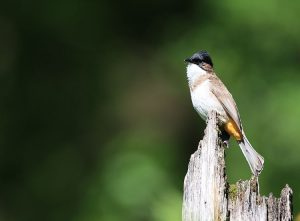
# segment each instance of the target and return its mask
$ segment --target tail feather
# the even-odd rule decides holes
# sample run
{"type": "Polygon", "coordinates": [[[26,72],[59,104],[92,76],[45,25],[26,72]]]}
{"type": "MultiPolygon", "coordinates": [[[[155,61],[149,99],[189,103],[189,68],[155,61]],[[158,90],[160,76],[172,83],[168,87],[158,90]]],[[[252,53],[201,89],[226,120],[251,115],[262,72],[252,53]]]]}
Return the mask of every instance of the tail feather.
{"type": "Polygon", "coordinates": [[[238,142],[239,145],[250,167],[253,174],[257,176],[259,175],[263,168],[264,160],[264,159],[261,155],[257,153],[248,140],[244,134],[243,139],[243,140],[238,142]]]}

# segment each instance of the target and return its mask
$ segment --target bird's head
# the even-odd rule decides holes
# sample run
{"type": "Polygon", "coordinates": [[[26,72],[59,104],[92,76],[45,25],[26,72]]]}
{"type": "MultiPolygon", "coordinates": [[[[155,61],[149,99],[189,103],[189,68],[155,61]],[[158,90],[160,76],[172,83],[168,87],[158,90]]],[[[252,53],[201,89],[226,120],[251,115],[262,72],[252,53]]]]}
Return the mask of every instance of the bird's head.
{"type": "Polygon", "coordinates": [[[185,59],[185,63],[186,62],[190,64],[194,64],[199,66],[200,68],[205,69],[209,68],[213,68],[213,65],[212,60],[210,56],[207,51],[202,50],[194,54],[189,58],[185,59]]]}

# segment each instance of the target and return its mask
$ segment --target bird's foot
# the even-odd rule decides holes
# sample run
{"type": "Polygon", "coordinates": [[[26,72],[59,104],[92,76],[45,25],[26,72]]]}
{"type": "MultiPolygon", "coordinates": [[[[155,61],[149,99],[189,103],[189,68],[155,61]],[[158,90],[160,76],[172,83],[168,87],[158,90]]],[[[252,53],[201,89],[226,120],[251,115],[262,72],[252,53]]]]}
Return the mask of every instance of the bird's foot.
{"type": "Polygon", "coordinates": [[[229,140],[224,140],[223,143],[223,145],[227,148],[229,148],[229,140]]]}
{"type": "Polygon", "coordinates": [[[221,136],[220,137],[222,141],[224,146],[227,148],[229,148],[229,143],[230,135],[225,131],[221,131],[221,136]]]}

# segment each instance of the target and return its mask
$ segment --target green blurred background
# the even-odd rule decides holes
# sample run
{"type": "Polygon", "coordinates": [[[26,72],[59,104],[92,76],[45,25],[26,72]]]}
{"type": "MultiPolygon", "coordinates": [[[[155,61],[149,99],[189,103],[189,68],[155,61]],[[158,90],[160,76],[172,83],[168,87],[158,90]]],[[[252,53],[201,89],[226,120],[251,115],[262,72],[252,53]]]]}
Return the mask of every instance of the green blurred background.
{"type": "MultiPolygon", "coordinates": [[[[196,150],[199,141],[202,137],[205,124],[192,108],[183,59],[202,49],[208,50],[213,58],[216,71],[232,93],[238,105],[246,133],[253,145],[265,158],[265,167],[260,177],[261,194],[272,192],[278,197],[286,182],[294,189],[294,203],[295,215],[300,209],[300,156],[299,139],[300,117],[300,50],[299,1],[201,1],[193,0],[137,1],[89,1],[71,0],[35,1],[2,1],[0,9],[0,171],[0,221],[55,220],[90,221],[116,221],[120,220],[137,221],[181,221],[181,209],[183,181],[190,155],[196,150]]],[[[227,150],[227,173],[230,183],[250,178],[250,170],[238,146],[232,141],[231,148],[227,150]]]]}

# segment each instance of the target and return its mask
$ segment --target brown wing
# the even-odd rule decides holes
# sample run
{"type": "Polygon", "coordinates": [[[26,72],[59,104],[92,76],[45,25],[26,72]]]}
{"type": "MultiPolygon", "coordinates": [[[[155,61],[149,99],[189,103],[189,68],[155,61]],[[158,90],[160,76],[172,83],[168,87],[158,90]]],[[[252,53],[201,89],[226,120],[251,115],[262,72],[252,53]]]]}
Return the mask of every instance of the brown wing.
{"type": "Polygon", "coordinates": [[[212,92],[219,101],[223,107],[228,116],[234,121],[240,130],[241,131],[242,131],[242,127],[238,110],[235,102],[232,96],[226,87],[216,75],[211,75],[210,80],[212,85],[211,90],[212,92]]]}

